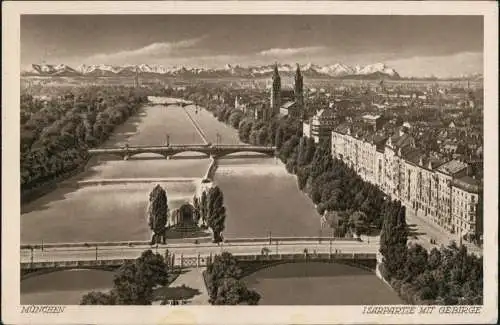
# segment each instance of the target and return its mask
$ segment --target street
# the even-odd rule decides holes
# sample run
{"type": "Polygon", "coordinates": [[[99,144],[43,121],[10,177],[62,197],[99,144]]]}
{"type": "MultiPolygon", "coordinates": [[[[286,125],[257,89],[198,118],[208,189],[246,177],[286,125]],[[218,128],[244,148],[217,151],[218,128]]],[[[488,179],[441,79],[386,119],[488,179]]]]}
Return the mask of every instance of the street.
{"type": "Polygon", "coordinates": [[[40,262],[73,261],[95,260],[104,259],[108,260],[123,259],[133,259],[139,257],[142,252],[148,249],[164,255],[168,248],[169,254],[182,255],[185,257],[204,256],[219,254],[224,251],[237,255],[256,254],[260,255],[266,247],[269,254],[304,253],[305,248],[309,254],[318,253],[330,253],[330,248],[332,253],[338,252],[345,253],[376,253],[378,249],[378,242],[374,242],[370,241],[370,244],[356,241],[332,241],[331,246],[329,241],[300,241],[296,242],[274,242],[270,245],[266,242],[257,243],[253,242],[245,243],[225,243],[220,245],[214,244],[176,244],[153,246],[145,245],[130,247],[123,246],[117,247],[82,247],[48,248],[43,250],[37,249],[32,251],[28,249],[21,250],[21,263],[40,262]]]}

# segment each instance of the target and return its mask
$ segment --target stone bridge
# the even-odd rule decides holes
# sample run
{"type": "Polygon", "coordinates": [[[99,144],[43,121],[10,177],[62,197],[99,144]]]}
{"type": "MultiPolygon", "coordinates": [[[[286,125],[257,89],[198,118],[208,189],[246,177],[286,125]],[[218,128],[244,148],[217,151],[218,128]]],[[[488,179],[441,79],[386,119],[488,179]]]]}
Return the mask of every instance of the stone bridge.
{"type": "Polygon", "coordinates": [[[230,154],[242,152],[250,152],[264,154],[273,157],[276,153],[276,147],[272,146],[233,145],[177,145],[155,146],[128,146],[109,148],[89,149],[88,152],[90,156],[102,155],[104,154],[117,156],[124,160],[126,160],[135,155],[146,153],[150,153],[159,154],[166,158],[169,158],[177,154],[185,152],[196,152],[205,154],[210,157],[215,158],[219,158],[230,154]]]}
{"type": "MultiPolygon", "coordinates": [[[[309,252],[297,253],[273,254],[262,252],[259,254],[233,254],[246,276],[260,269],[280,264],[287,263],[321,262],[332,263],[340,263],[375,271],[377,263],[377,257],[376,253],[313,253],[309,252]]],[[[67,269],[97,269],[112,270],[117,268],[127,262],[131,262],[135,260],[130,258],[116,259],[110,259],[101,258],[93,260],[68,260],[36,262],[21,262],[21,274],[22,278],[67,269]]],[[[170,253],[166,250],[164,254],[168,265],[170,269],[179,269],[205,267],[213,261],[216,254],[201,254],[185,256],[181,254],[170,253]]]]}

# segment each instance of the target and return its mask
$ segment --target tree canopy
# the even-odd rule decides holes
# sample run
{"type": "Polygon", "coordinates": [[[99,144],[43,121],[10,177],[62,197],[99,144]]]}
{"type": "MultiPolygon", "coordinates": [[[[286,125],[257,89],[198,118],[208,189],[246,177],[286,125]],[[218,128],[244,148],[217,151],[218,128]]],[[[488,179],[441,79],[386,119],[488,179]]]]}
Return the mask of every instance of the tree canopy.
{"type": "Polygon", "coordinates": [[[113,281],[114,285],[111,291],[107,293],[93,291],[83,296],[80,304],[85,305],[150,305],[154,299],[153,290],[156,285],[166,285],[168,281],[168,269],[163,256],[159,254],[154,254],[150,249],[141,254],[141,256],[132,262],[126,262],[117,272],[113,281]]]}

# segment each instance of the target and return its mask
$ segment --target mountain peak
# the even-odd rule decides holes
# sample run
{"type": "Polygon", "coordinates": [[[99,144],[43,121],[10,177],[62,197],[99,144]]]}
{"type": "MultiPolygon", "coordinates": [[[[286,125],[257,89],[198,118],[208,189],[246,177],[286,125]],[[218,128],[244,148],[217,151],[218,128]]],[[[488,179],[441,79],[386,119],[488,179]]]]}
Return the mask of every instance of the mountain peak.
{"type": "MultiPolygon", "coordinates": [[[[168,68],[158,64],[139,64],[135,65],[131,64],[117,66],[106,64],[95,64],[93,65],[81,64],[75,69],[63,64],[54,65],[46,64],[33,64],[31,69],[22,73],[25,75],[63,75],[67,76],[76,75],[103,76],[112,76],[116,75],[125,76],[131,76],[136,73],[136,68],[139,73],[166,75],[190,75],[194,76],[198,75],[219,77],[230,76],[239,76],[244,77],[257,76],[266,76],[272,74],[275,64],[247,67],[243,67],[239,65],[233,65],[228,63],[221,68],[216,69],[200,68],[187,68],[184,66],[177,66],[168,68]]],[[[279,63],[276,65],[280,73],[291,74],[295,73],[298,65],[303,74],[307,77],[327,77],[340,78],[352,76],[365,76],[374,78],[385,76],[391,78],[399,78],[399,74],[393,69],[380,62],[374,64],[363,66],[357,65],[353,67],[339,62],[329,65],[320,66],[310,62],[303,64],[297,64],[279,63]]]]}

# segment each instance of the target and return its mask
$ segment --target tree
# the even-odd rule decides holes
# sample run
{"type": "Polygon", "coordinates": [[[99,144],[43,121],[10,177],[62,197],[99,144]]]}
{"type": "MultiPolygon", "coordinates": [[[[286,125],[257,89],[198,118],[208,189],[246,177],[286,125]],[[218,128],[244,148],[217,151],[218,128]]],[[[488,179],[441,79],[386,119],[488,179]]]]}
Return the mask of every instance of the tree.
{"type": "Polygon", "coordinates": [[[86,294],[81,298],[80,305],[115,305],[116,303],[116,297],[113,292],[109,293],[105,293],[98,291],[92,291],[86,294]]]}
{"type": "Polygon", "coordinates": [[[151,244],[163,242],[164,244],[166,241],[165,235],[168,211],[168,204],[166,192],[160,185],[156,185],[150,194],[149,198],[148,215],[148,223],[150,228],[153,232],[151,244]]]}
{"type": "Polygon", "coordinates": [[[274,144],[278,150],[280,150],[282,146],[283,142],[284,133],[282,128],[279,126],[276,130],[274,142],[274,144]]]}
{"type": "Polygon", "coordinates": [[[234,128],[238,128],[239,125],[241,120],[243,117],[243,112],[239,110],[236,110],[232,111],[230,116],[229,117],[229,124],[234,128]]]}
{"type": "Polygon", "coordinates": [[[139,282],[152,287],[156,285],[166,285],[168,280],[168,272],[167,265],[165,261],[163,256],[159,254],[155,254],[150,250],[146,250],[148,251],[143,252],[140,257],[136,259],[135,263],[137,267],[137,274],[139,282]]]}
{"type": "Polygon", "coordinates": [[[234,305],[243,304],[256,305],[260,299],[260,295],[256,292],[252,290],[249,290],[243,282],[239,280],[242,275],[242,271],[233,255],[227,252],[224,252],[220,255],[216,255],[213,262],[207,266],[206,275],[209,298],[210,303],[216,305],[234,305]]]}
{"type": "Polygon", "coordinates": [[[216,299],[219,283],[221,279],[230,277],[234,278],[238,278],[242,275],[242,271],[233,255],[227,252],[223,252],[221,255],[216,255],[213,262],[207,266],[207,287],[210,298],[211,304],[216,299]]]}
{"type": "Polygon", "coordinates": [[[407,282],[411,282],[419,275],[425,271],[428,267],[428,255],[427,250],[420,245],[416,244],[411,246],[408,250],[407,260],[405,266],[405,272],[406,276],[404,280],[407,282]]]}
{"type": "Polygon", "coordinates": [[[200,199],[195,195],[193,198],[193,220],[195,224],[198,224],[200,220],[201,216],[201,210],[200,199]]]}
{"type": "Polygon", "coordinates": [[[435,247],[433,247],[430,252],[428,259],[428,266],[430,270],[434,270],[438,268],[441,263],[441,254],[439,250],[435,247]]]}
{"type": "Polygon", "coordinates": [[[215,186],[210,189],[208,193],[207,216],[207,225],[212,229],[213,235],[213,242],[218,243],[222,241],[222,232],[225,228],[224,223],[225,223],[226,213],[223,200],[223,194],[218,186],[215,186]]]}
{"type": "Polygon", "coordinates": [[[116,298],[116,305],[151,305],[153,298],[153,288],[157,285],[163,285],[167,284],[168,276],[167,266],[162,255],[158,254],[154,254],[150,249],[141,254],[141,256],[133,262],[127,262],[119,269],[117,274],[114,279],[114,286],[112,291],[116,298]]]}
{"type": "Polygon", "coordinates": [[[297,168],[297,180],[298,186],[300,190],[304,190],[305,187],[310,173],[310,167],[308,166],[303,166],[305,167],[301,167],[297,168]]]}
{"type": "Polygon", "coordinates": [[[205,225],[207,224],[208,210],[208,197],[206,191],[203,191],[201,195],[200,204],[200,208],[201,214],[202,224],[205,225]]]}
{"type": "Polygon", "coordinates": [[[253,121],[248,119],[244,119],[240,122],[238,132],[240,140],[244,142],[248,143],[250,138],[250,134],[253,127],[253,121]]]}
{"type": "Polygon", "coordinates": [[[213,302],[214,305],[237,305],[242,304],[257,305],[260,299],[260,295],[256,292],[247,288],[241,281],[231,277],[227,278],[224,278],[221,280],[217,290],[216,298],[213,302]]]}
{"type": "Polygon", "coordinates": [[[117,305],[147,305],[151,304],[153,296],[152,288],[149,287],[137,281],[137,266],[135,263],[127,262],[119,269],[117,274],[114,279],[114,286],[113,290],[117,297],[117,305]]]}

